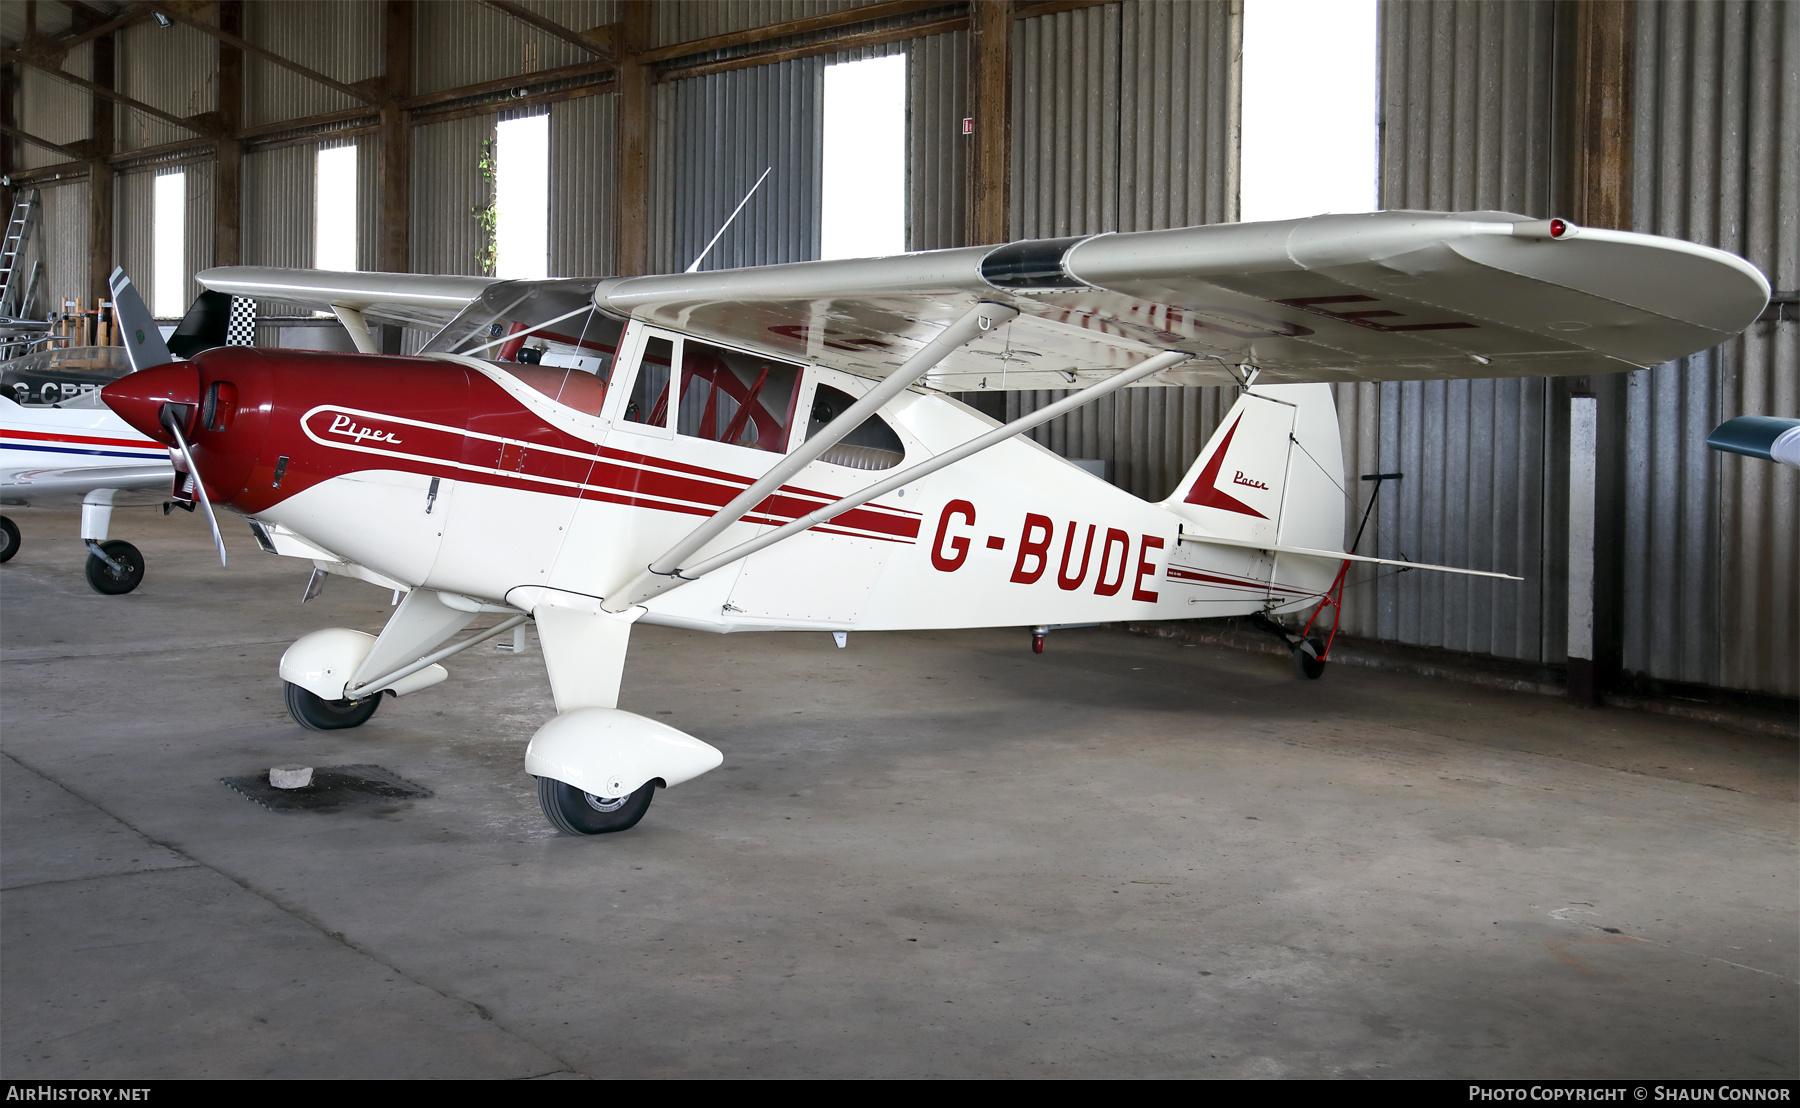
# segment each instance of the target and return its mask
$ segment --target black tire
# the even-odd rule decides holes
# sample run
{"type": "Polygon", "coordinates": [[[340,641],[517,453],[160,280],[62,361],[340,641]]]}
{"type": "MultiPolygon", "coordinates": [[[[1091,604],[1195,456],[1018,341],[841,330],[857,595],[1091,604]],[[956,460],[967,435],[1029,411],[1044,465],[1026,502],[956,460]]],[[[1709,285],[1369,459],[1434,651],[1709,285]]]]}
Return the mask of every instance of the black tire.
{"type": "Polygon", "coordinates": [[[85,572],[87,581],[96,592],[106,595],[119,595],[131,592],[140,584],[144,573],[144,559],[136,547],[121,540],[113,540],[100,544],[101,549],[122,568],[115,570],[99,557],[90,553],[86,561],[85,572]]]}
{"type": "Polygon", "coordinates": [[[381,701],[381,694],[377,693],[355,700],[328,701],[291,682],[284,682],[284,694],[287,708],[292,718],[303,727],[313,730],[330,730],[354,728],[363,724],[374,714],[381,701]]]}
{"type": "Polygon", "coordinates": [[[1319,638],[1308,638],[1301,644],[1296,644],[1292,650],[1291,659],[1296,676],[1310,680],[1316,680],[1324,673],[1327,662],[1319,656],[1325,651],[1325,644],[1319,638]],[[1310,654],[1305,647],[1311,646],[1310,654]]]}
{"type": "Polygon", "coordinates": [[[21,536],[17,527],[10,518],[0,516],[0,564],[8,561],[15,555],[21,545],[21,536]]]}
{"type": "Polygon", "coordinates": [[[539,802],[548,820],[562,832],[575,835],[591,835],[624,831],[636,825],[648,809],[658,783],[654,780],[647,782],[629,796],[615,800],[597,798],[563,782],[547,777],[538,777],[539,802]]]}

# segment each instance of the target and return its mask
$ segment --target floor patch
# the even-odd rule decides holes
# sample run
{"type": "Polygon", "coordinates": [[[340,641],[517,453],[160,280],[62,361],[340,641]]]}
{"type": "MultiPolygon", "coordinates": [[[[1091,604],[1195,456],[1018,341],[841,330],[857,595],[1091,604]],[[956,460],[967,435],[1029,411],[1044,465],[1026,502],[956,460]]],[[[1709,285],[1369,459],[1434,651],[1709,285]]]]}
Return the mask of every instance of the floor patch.
{"type": "Polygon", "coordinates": [[[220,778],[221,783],[271,811],[333,811],[352,806],[433,797],[432,791],[402,778],[380,766],[369,764],[316,767],[310,784],[300,789],[280,789],[270,785],[267,774],[220,778]]]}

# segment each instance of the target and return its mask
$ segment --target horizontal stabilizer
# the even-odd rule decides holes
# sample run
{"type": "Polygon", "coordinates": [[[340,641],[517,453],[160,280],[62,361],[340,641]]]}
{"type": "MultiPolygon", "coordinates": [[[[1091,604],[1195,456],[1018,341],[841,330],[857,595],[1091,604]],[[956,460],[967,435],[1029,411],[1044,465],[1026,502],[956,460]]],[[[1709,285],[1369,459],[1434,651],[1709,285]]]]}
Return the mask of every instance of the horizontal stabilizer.
{"type": "Polygon", "coordinates": [[[1357,555],[1334,551],[1193,534],[1184,530],[1177,536],[1180,542],[1237,547],[1336,561],[1350,561],[1412,569],[1515,581],[1523,581],[1521,577],[1501,573],[1357,555]]]}

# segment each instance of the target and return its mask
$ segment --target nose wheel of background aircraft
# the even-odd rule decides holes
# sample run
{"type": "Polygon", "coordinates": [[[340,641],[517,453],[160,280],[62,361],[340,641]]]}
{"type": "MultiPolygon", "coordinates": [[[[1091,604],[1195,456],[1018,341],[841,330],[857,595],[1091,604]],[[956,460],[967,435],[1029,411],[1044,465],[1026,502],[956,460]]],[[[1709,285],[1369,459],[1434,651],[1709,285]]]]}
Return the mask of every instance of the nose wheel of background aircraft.
{"type": "Polygon", "coordinates": [[[21,538],[19,530],[11,519],[0,515],[0,563],[10,560],[19,549],[21,538]]]}
{"type": "Polygon", "coordinates": [[[356,700],[328,701],[291,682],[283,682],[286,705],[292,718],[303,727],[313,730],[331,730],[353,728],[365,723],[379,707],[382,693],[375,693],[356,700]]]}
{"type": "Polygon", "coordinates": [[[550,822],[566,834],[590,835],[627,830],[635,825],[647,811],[657,786],[654,780],[647,782],[628,796],[619,798],[601,798],[583,792],[575,787],[549,777],[538,777],[539,803],[550,822]]]}
{"type": "MultiPolygon", "coordinates": [[[[136,546],[121,540],[113,540],[96,545],[106,556],[106,560],[91,552],[86,561],[85,572],[87,581],[96,592],[107,595],[118,595],[131,592],[140,584],[144,571],[144,561],[136,546]]],[[[90,550],[97,544],[90,543],[90,550]]]]}

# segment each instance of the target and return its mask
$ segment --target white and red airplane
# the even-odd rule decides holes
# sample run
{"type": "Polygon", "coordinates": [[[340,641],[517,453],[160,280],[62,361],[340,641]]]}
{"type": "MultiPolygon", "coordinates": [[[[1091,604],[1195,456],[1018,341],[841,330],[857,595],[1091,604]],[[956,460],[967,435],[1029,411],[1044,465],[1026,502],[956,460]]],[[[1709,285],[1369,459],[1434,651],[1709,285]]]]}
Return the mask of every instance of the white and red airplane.
{"type": "Polygon", "coordinates": [[[535,733],[525,757],[549,821],[571,834],[623,830],[640,819],[657,786],[674,786],[721,764],[719,750],[672,727],[616,707],[633,622],[715,631],[1033,627],[1115,620],[1313,612],[1294,642],[1301,670],[1316,676],[1330,652],[1321,619],[1357,555],[1344,553],[1346,498],[1332,381],[1603,373],[1652,365],[1718,344],[1755,320],[1769,296],[1763,275],[1739,257],[1684,242],[1496,213],[1388,213],[1120,234],[662,276],[536,281],[234,268],[199,275],[216,292],[312,305],[342,317],[363,355],[214,348],[183,362],[133,348],[146,368],[104,389],[106,403],[204,477],[192,490],[244,514],[267,551],[312,560],[316,573],[356,577],[405,594],[381,634],[327,628],[299,639],[280,664],[290,713],[308,728],[354,727],[369,719],[384,692],[406,696],[446,679],[446,656],[534,620],[558,714],[535,733]],[[1241,396],[1173,494],[1154,504],[1125,493],[1018,435],[1123,386],[1236,383],[1241,396]],[[945,393],[1023,388],[1077,391],[1003,427],[945,393]],[[416,357],[376,356],[368,319],[437,329],[416,357]],[[483,632],[446,646],[483,612],[505,617],[483,632]]]}
{"type": "MultiPolygon", "coordinates": [[[[80,537],[87,547],[86,574],[89,585],[102,594],[122,594],[137,588],[144,573],[144,559],[134,544],[108,538],[113,508],[133,503],[156,504],[167,500],[174,472],[168,447],[141,434],[101,403],[100,388],[131,371],[122,347],[39,350],[4,364],[0,378],[0,506],[32,508],[82,506],[80,537]]],[[[13,519],[0,515],[0,563],[10,560],[20,548],[21,534],[13,519]]]]}

